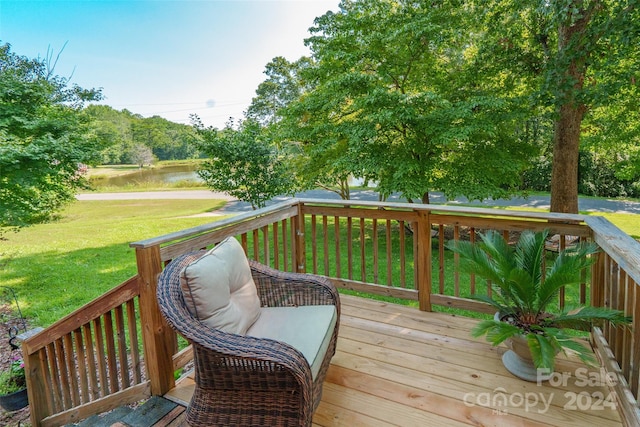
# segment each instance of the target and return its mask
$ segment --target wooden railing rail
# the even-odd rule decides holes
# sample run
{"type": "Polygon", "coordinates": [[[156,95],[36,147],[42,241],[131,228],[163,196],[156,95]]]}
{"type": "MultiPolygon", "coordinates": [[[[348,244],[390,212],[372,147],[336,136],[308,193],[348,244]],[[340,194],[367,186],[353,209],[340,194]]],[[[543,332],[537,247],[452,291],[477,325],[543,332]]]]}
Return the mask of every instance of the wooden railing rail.
{"type": "MultiPolygon", "coordinates": [[[[435,231],[437,243],[432,245],[434,251],[437,251],[437,269],[432,276],[432,303],[449,307],[493,314],[494,309],[485,304],[469,300],[470,295],[485,294],[491,295],[491,286],[487,283],[479,283],[473,275],[465,276],[461,273],[459,257],[446,250],[446,243],[450,241],[467,240],[474,242],[480,240],[478,233],[492,230],[501,233],[507,242],[514,245],[521,232],[527,230],[535,232],[549,230],[549,237],[554,236],[559,243],[557,247],[549,243],[548,251],[550,255],[566,247],[567,237],[573,242],[591,240],[591,232],[584,222],[584,217],[571,216],[570,222],[558,223],[557,217],[549,221],[533,220],[521,217],[516,219],[489,217],[471,217],[463,215],[432,213],[430,217],[430,227],[435,231]],[[446,289],[447,277],[453,277],[453,289],[446,289]]],[[[573,299],[574,304],[586,303],[589,290],[589,284],[585,273],[584,280],[573,299]]],[[[561,290],[558,301],[558,307],[564,308],[568,299],[565,290],[561,290]]]]}
{"type": "MultiPolygon", "coordinates": [[[[306,250],[311,254],[305,271],[330,277],[337,286],[356,291],[418,301],[421,310],[431,310],[433,305],[490,313],[493,308],[468,298],[472,294],[490,292],[490,287],[478,288],[473,277],[463,280],[458,271],[458,258],[445,249],[445,244],[450,240],[468,239],[475,240],[478,231],[497,230],[509,241],[515,241],[519,233],[525,230],[549,230],[551,234],[560,234],[561,248],[565,245],[565,235],[589,241],[591,234],[582,215],[572,215],[518,212],[479,208],[470,209],[453,206],[438,206],[392,203],[382,205],[374,202],[328,202],[324,200],[304,200],[301,204],[301,214],[306,220],[306,250]],[[449,289],[445,287],[447,276],[455,276],[453,288],[449,289]],[[343,243],[341,236],[346,234],[343,243]]],[[[580,288],[579,301],[583,303],[587,300],[588,287],[586,281],[580,288]]],[[[559,304],[564,307],[566,297],[562,292],[559,304]]]]}
{"type": "Polygon", "coordinates": [[[139,350],[137,303],[140,283],[139,278],[135,276],[94,301],[67,316],[42,332],[26,340],[22,347],[25,363],[32,424],[36,426],[57,426],[77,421],[96,413],[100,413],[150,396],[149,384],[142,375],[142,355],[139,350]]]}
{"type": "Polygon", "coordinates": [[[633,322],[630,328],[613,328],[606,325],[593,331],[593,342],[595,350],[607,371],[614,376],[611,382],[621,403],[621,412],[627,425],[640,425],[640,411],[636,403],[640,398],[640,244],[624,233],[604,218],[600,217],[588,217],[586,221],[593,233],[594,240],[602,250],[596,267],[594,283],[599,285],[593,287],[592,304],[622,310],[627,314],[633,316],[633,322]]]}
{"type": "MultiPolygon", "coordinates": [[[[178,350],[177,337],[160,316],[155,295],[158,276],[166,264],[182,253],[212,247],[228,236],[238,237],[248,257],[281,270],[324,274],[341,288],[416,301],[422,311],[439,306],[489,313],[488,307],[468,298],[475,293],[491,293],[490,286],[458,272],[459,259],[445,248],[447,241],[463,239],[476,240],[480,231],[497,230],[510,242],[522,231],[547,229],[560,236],[558,248],[550,248],[550,253],[566,246],[565,235],[596,242],[602,249],[598,261],[575,295],[560,295],[559,305],[575,302],[619,308],[640,320],[640,245],[604,219],[586,216],[419,204],[293,199],[286,202],[200,226],[130,244],[136,251],[138,275],[24,343],[33,425],[59,425],[150,395],[165,394],[174,384],[174,372],[192,357],[189,349],[178,350]],[[141,355],[145,355],[146,381],[138,374],[141,355]],[[73,385],[65,386],[57,378],[77,378],[73,385]],[[142,334],[143,353],[138,352],[137,334],[142,334]],[[129,376],[124,373],[128,368],[135,372],[129,376]]],[[[594,331],[593,343],[605,366],[621,378],[618,392],[625,418],[631,424],[640,418],[635,401],[638,397],[640,370],[640,334],[635,326],[623,332],[606,327],[594,331]]]]}

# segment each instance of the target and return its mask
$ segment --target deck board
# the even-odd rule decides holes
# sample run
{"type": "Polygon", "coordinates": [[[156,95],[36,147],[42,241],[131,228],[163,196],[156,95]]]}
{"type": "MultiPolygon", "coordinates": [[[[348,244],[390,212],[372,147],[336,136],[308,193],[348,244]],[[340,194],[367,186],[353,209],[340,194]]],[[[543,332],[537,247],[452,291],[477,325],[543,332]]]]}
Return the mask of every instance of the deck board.
{"type": "MultiPolygon", "coordinates": [[[[478,320],[441,313],[425,313],[413,308],[350,296],[342,295],[342,314],[338,347],[324,385],[322,401],[314,417],[314,426],[443,426],[577,426],[594,425],[605,427],[622,425],[618,412],[601,400],[599,396],[609,396],[610,388],[599,384],[587,385],[584,378],[576,378],[575,373],[586,373],[585,366],[578,361],[561,356],[556,370],[572,374],[565,384],[531,383],[516,378],[505,370],[500,359],[506,349],[493,347],[482,339],[473,339],[469,332],[478,320]],[[506,397],[506,405],[500,405],[499,396],[506,397]],[[571,400],[579,393],[583,393],[581,400],[571,400]],[[528,397],[529,407],[525,406],[524,397],[528,397]],[[569,409],[572,402],[576,410],[569,409]]],[[[187,376],[165,397],[186,405],[193,391],[193,379],[187,376]]],[[[592,383],[602,379],[597,369],[590,368],[592,383]]]]}

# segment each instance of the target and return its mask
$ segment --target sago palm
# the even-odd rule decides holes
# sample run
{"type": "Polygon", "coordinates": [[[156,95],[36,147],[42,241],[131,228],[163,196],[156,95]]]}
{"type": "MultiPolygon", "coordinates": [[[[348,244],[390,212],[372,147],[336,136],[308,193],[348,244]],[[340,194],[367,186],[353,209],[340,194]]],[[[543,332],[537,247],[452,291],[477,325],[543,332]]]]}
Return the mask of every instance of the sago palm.
{"type": "Polygon", "coordinates": [[[581,307],[554,313],[552,307],[562,287],[579,284],[582,271],[593,263],[597,248],[595,244],[581,243],[573,247],[560,251],[550,265],[545,267],[544,259],[546,254],[545,244],[548,234],[547,230],[536,233],[528,231],[522,233],[515,246],[509,245],[501,235],[494,231],[479,234],[481,240],[474,244],[467,241],[450,241],[447,247],[461,256],[461,269],[490,281],[493,291],[490,295],[474,295],[473,298],[494,306],[499,314],[499,319],[481,321],[471,333],[475,338],[486,334],[488,342],[497,345],[512,337],[520,335],[526,338],[535,367],[553,371],[555,356],[560,351],[571,350],[587,363],[593,361],[593,353],[583,345],[573,339],[564,329],[568,328],[586,330],[607,320],[616,325],[629,323],[631,319],[619,311],[601,307],[581,307]]]}

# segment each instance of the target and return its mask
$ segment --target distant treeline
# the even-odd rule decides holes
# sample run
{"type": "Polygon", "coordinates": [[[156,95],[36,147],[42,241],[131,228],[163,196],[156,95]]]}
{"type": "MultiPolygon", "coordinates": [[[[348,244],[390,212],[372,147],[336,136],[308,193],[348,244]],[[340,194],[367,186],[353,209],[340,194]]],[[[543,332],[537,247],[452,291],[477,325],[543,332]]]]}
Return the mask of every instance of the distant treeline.
{"type": "Polygon", "coordinates": [[[149,164],[157,160],[177,160],[193,158],[197,157],[197,151],[193,143],[195,133],[192,126],[175,123],[158,116],[146,118],[126,110],[119,111],[104,105],[89,105],[83,110],[91,119],[92,137],[96,139],[101,148],[101,164],[149,164]]]}

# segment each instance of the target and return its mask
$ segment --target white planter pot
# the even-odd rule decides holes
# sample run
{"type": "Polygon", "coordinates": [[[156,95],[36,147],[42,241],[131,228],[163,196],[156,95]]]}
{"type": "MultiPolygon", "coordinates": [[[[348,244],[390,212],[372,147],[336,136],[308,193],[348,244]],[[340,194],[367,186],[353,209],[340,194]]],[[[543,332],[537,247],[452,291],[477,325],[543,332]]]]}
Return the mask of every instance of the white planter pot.
{"type": "MultiPolygon", "coordinates": [[[[523,334],[507,339],[505,342],[509,350],[504,353],[502,357],[503,364],[508,371],[515,376],[524,380],[533,382],[546,381],[551,377],[552,373],[543,370],[539,370],[535,367],[526,338],[523,334]]],[[[495,313],[494,319],[499,321],[500,317],[499,313],[495,313]]]]}

